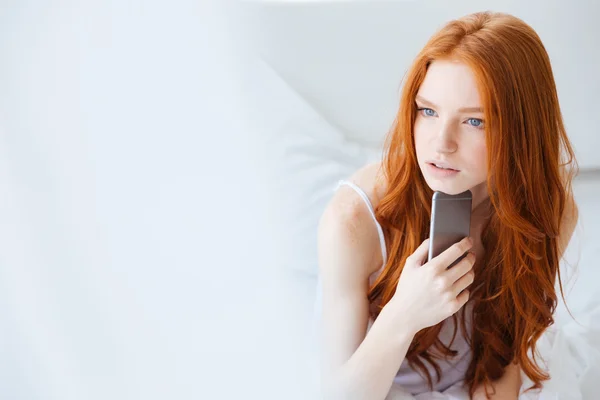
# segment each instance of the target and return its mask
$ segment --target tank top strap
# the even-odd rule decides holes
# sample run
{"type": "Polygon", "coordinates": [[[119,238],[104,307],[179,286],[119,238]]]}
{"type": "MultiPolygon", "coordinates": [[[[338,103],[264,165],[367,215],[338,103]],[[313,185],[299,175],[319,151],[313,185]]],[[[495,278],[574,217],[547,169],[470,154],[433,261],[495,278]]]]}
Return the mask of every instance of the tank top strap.
{"type": "Polygon", "coordinates": [[[337,190],[341,185],[346,185],[350,187],[357,192],[364,201],[376,226],[378,232],[383,262],[383,265],[385,265],[387,258],[387,252],[384,234],[383,235],[383,230],[380,224],[377,220],[375,215],[374,208],[370,200],[364,191],[357,185],[350,181],[346,180],[340,180],[334,189],[337,190]]]}

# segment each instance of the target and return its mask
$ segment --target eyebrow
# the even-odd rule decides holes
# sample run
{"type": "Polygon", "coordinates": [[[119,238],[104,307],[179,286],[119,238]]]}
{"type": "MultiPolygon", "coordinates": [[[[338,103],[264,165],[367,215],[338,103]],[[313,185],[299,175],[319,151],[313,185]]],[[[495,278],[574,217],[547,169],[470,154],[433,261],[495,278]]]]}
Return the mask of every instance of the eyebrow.
{"type": "MultiPolygon", "coordinates": [[[[457,111],[462,112],[476,112],[483,113],[483,109],[480,107],[463,107],[465,108],[461,108],[457,111]]],[[[431,102],[418,95],[414,98],[424,104],[433,108],[439,109],[439,107],[431,102]]]]}

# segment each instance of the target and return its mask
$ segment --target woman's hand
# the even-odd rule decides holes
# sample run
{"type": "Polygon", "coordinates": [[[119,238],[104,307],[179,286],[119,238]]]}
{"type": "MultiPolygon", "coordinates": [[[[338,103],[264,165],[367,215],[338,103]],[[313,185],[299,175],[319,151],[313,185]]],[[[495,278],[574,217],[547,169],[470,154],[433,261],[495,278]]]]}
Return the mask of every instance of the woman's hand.
{"type": "Polygon", "coordinates": [[[465,289],[474,281],[474,274],[472,270],[475,260],[475,255],[471,252],[459,262],[449,269],[450,265],[472,247],[472,242],[470,238],[464,238],[430,261],[423,264],[427,257],[429,239],[425,240],[407,260],[400,276],[395,294],[387,305],[395,309],[394,313],[400,316],[403,322],[415,333],[422,329],[435,325],[458,311],[469,300],[469,291],[465,289]]]}

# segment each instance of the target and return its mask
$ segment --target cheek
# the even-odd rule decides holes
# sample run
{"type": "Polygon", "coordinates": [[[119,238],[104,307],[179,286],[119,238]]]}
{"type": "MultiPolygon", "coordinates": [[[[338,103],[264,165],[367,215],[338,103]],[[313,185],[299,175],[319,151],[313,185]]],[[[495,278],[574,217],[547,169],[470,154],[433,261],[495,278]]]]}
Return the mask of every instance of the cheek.
{"type": "Polygon", "coordinates": [[[426,138],[426,133],[423,128],[422,124],[420,123],[418,117],[414,125],[413,132],[413,136],[415,145],[415,149],[417,153],[417,156],[420,160],[420,155],[424,154],[424,152],[428,146],[426,138]]]}
{"type": "Polygon", "coordinates": [[[471,161],[469,163],[473,169],[481,173],[480,176],[485,176],[487,172],[487,146],[485,140],[480,140],[473,143],[469,148],[469,152],[471,161]]]}

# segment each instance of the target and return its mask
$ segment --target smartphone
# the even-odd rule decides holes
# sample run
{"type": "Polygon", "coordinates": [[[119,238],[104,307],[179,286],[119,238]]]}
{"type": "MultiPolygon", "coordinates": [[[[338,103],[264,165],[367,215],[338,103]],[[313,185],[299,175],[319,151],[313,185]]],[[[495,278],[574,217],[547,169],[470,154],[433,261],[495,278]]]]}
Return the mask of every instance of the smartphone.
{"type": "MultiPolygon", "coordinates": [[[[469,236],[470,232],[470,225],[472,201],[472,193],[468,190],[456,195],[449,195],[439,191],[435,191],[432,198],[432,209],[430,227],[428,261],[440,254],[454,244],[469,236]]],[[[465,253],[447,267],[449,268],[459,262],[468,253],[465,253]]]]}

